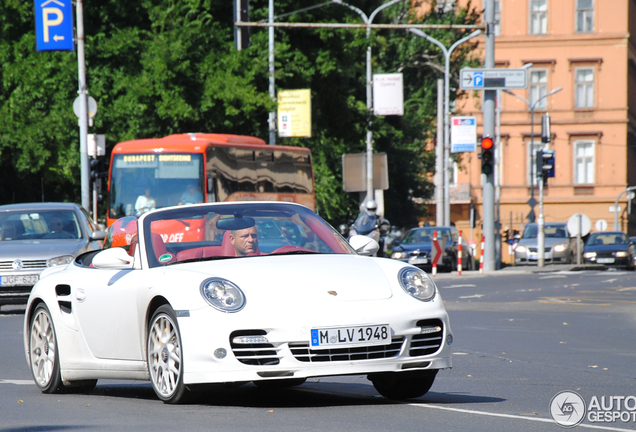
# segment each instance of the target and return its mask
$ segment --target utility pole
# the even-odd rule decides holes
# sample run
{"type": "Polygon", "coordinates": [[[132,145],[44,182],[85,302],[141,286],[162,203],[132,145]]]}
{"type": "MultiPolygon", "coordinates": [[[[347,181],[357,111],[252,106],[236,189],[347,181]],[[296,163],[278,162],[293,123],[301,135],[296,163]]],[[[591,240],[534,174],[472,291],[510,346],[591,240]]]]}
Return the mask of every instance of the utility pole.
{"type": "Polygon", "coordinates": [[[83,0],[76,0],[77,39],[78,59],[78,80],[79,88],[78,92],[80,100],[80,113],[79,117],[80,139],[81,187],[81,200],[82,206],[86,211],[90,211],[90,192],[89,169],[89,162],[87,149],[88,121],[88,107],[85,70],[86,69],[85,58],[83,15],[83,0]]]}
{"type": "MultiPolygon", "coordinates": [[[[268,30],[269,58],[268,56],[269,70],[269,90],[270,98],[274,101],[276,100],[275,87],[275,62],[274,64],[275,52],[274,27],[270,26],[268,30]]],[[[275,110],[269,113],[269,145],[276,145],[276,112],[275,110]]],[[[274,19],[274,0],[269,0],[269,23],[273,25],[274,19]]]]}
{"type": "Polygon", "coordinates": [[[451,222],[450,217],[450,189],[449,185],[450,181],[450,131],[450,57],[455,48],[468,40],[481,34],[481,30],[476,30],[469,35],[457,41],[448,49],[438,40],[415,28],[408,29],[414,34],[425,39],[439,47],[443,52],[445,59],[444,98],[444,130],[443,165],[444,199],[442,203],[438,201],[437,206],[443,205],[444,209],[443,215],[444,219],[443,226],[450,226],[451,222]]]}
{"type": "MultiPolygon", "coordinates": [[[[494,171],[488,174],[483,174],[483,230],[485,239],[483,267],[484,272],[491,272],[496,270],[495,261],[495,204],[494,171]]],[[[486,39],[485,46],[485,69],[495,68],[494,0],[485,0],[486,39]]],[[[483,117],[483,136],[495,137],[495,102],[497,90],[484,90],[483,117]]]]}

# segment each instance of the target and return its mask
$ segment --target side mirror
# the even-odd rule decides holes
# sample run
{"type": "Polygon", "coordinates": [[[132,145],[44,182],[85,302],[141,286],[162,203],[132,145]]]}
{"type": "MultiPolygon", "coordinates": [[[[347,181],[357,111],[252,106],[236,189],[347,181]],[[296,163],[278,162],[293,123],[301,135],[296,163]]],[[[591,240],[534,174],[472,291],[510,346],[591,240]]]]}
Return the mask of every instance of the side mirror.
{"type": "Polygon", "coordinates": [[[358,254],[365,256],[372,256],[376,254],[379,249],[379,245],[376,241],[369,237],[360,235],[354,235],[349,239],[349,243],[354,249],[358,254]]]}
{"type": "Polygon", "coordinates": [[[89,237],[90,237],[90,239],[94,241],[97,240],[102,240],[106,238],[106,231],[100,230],[98,231],[92,232],[89,237]]]}
{"type": "Polygon", "coordinates": [[[395,239],[394,241],[393,239],[392,246],[394,247],[398,247],[401,243],[400,239],[395,239]]]}
{"type": "Polygon", "coordinates": [[[96,268],[121,269],[132,269],[134,265],[134,259],[122,248],[116,247],[112,248],[106,249],[96,254],[92,261],[93,266],[96,268]]]}

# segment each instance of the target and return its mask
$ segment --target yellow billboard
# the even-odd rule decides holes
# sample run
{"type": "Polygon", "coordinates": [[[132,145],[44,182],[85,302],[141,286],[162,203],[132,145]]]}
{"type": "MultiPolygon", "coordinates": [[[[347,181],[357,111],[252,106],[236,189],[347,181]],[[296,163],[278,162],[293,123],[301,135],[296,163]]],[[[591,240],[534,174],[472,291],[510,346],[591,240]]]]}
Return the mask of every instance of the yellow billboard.
{"type": "Polygon", "coordinates": [[[299,90],[278,90],[278,129],[280,137],[311,137],[311,98],[309,89],[303,89],[299,90]]]}

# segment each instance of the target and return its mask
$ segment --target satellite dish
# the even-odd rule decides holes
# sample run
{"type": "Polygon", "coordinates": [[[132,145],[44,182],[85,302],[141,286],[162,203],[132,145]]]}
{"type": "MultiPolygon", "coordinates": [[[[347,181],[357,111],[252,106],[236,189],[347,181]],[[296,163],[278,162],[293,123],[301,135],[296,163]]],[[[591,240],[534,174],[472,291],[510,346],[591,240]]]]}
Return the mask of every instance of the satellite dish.
{"type": "Polygon", "coordinates": [[[580,213],[576,213],[570,217],[567,223],[567,227],[570,235],[574,237],[580,235],[581,237],[585,236],[590,233],[591,227],[591,223],[590,219],[585,215],[580,213]]]}

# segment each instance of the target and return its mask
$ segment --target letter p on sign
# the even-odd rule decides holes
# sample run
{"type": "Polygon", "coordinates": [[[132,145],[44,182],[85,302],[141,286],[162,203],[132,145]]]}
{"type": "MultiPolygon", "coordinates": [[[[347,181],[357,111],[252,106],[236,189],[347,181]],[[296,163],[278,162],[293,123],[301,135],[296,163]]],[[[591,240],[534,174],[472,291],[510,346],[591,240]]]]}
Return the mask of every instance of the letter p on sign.
{"type": "Polygon", "coordinates": [[[36,38],[37,51],[56,50],[74,50],[74,41],[73,22],[72,5],[71,0],[35,0],[36,38]]]}

